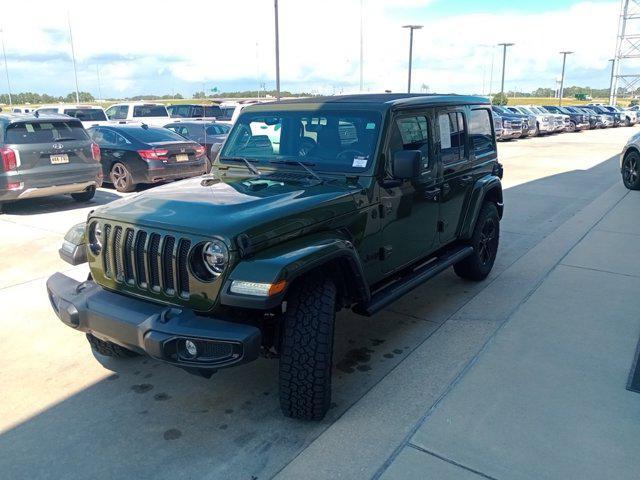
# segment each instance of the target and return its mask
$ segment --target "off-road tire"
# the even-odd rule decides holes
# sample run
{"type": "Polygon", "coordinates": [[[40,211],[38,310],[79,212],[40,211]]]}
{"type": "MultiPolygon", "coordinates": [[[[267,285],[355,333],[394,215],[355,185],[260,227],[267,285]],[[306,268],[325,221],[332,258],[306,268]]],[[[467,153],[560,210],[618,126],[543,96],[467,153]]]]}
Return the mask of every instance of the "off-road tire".
{"type": "Polygon", "coordinates": [[[135,190],[136,185],[133,181],[132,175],[130,171],[127,166],[120,162],[116,162],[112,166],[109,177],[110,181],[118,192],[125,193],[131,192],[135,190]]]}
{"type": "Polygon", "coordinates": [[[490,202],[484,202],[478,216],[472,237],[468,243],[474,248],[473,253],[464,259],[454,265],[454,270],[457,275],[462,278],[477,281],[484,280],[489,274],[494,264],[499,243],[500,220],[497,208],[495,204],[490,202]]]}
{"type": "Polygon", "coordinates": [[[640,190],[640,154],[635,151],[629,151],[625,156],[622,165],[622,177],[625,187],[631,190],[640,190]]]}
{"type": "Polygon", "coordinates": [[[337,294],[336,285],[329,279],[316,274],[299,280],[293,285],[287,299],[287,308],[283,318],[282,337],[280,351],[279,378],[279,395],[281,410],[285,416],[305,420],[321,420],[330,408],[331,398],[331,378],[334,328],[337,294]]]}
{"type": "Polygon", "coordinates": [[[92,186],[87,189],[87,190],[80,192],[75,193],[71,193],[71,197],[72,197],[74,201],[81,203],[90,201],[95,195],[96,191],[96,187],[92,186]]]}
{"type": "Polygon", "coordinates": [[[138,356],[139,354],[114,343],[99,339],[88,332],[86,336],[89,343],[94,351],[104,356],[119,358],[129,358],[138,356]]]}

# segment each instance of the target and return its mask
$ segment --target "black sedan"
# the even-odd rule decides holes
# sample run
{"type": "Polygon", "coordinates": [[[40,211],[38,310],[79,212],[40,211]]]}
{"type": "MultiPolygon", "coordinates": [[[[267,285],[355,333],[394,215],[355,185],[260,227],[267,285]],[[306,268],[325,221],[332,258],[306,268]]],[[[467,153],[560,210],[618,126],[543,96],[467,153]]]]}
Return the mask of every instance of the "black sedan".
{"type": "Polygon", "coordinates": [[[205,154],[205,148],[197,143],[186,139],[168,129],[152,127],[142,124],[124,124],[120,125],[99,126],[88,129],[88,133],[101,148],[101,161],[105,180],[111,182],[119,192],[132,192],[138,184],[146,184],[191,177],[206,174],[208,161],[205,154]]]}
{"type": "Polygon", "coordinates": [[[176,133],[189,140],[196,142],[205,147],[208,156],[211,162],[213,161],[224,143],[230,130],[230,126],[213,122],[193,121],[181,121],[165,125],[166,128],[176,133]]]}

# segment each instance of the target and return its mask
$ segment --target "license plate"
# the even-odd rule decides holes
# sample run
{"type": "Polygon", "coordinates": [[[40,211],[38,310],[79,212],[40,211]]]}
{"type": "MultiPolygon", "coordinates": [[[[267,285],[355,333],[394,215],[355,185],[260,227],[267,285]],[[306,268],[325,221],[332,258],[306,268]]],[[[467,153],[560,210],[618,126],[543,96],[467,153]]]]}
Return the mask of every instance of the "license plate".
{"type": "Polygon", "coordinates": [[[188,154],[180,154],[176,155],[176,161],[179,162],[184,162],[189,160],[189,158],[188,154]]]}
{"type": "Polygon", "coordinates": [[[59,154],[55,155],[50,155],[50,160],[51,164],[64,164],[69,162],[69,158],[67,154],[59,154]]]}

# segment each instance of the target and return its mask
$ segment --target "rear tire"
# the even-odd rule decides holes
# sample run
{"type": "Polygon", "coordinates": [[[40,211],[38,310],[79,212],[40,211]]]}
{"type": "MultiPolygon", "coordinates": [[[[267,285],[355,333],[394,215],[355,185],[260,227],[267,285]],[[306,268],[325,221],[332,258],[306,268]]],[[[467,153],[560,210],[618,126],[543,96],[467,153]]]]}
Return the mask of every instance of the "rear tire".
{"type": "Polygon", "coordinates": [[[135,184],[132,177],[131,173],[128,169],[123,163],[117,162],[112,167],[110,173],[110,180],[113,185],[118,192],[125,193],[131,192],[135,190],[135,184]]]}
{"type": "Polygon", "coordinates": [[[499,244],[500,219],[495,203],[485,202],[482,207],[478,216],[472,237],[469,243],[474,249],[473,253],[458,263],[454,264],[454,270],[457,275],[462,278],[477,281],[484,280],[490,273],[494,264],[499,244]]]}
{"type": "Polygon", "coordinates": [[[283,331],[280,352],[279,379],[279,394],[281,410],[285,416],[305,420],[321,420],[330,408],[331,398],[331,379],[334,327],[337,296],[336,284],[320,275],[313,275],[301,279],[293,286],[287,298],[287,310],[283,318],[283,331]]]}
{"type": "Polygon", "coordinates": [[[129,358],[139,356],[139,354],[114,343],[99,339],[88,332],[86,336],[89,343],[94,351],[104,356],[119,358],[129,358]]]}
{"type": "Polygon", "coordinates": [[[96,192],[96,188],[95,186],[91,186],[86,190],[82,192],[75,193],[71,193],[71,197],[77,202],[87,202],[94,198],[96,192]]]}
{"type": "Polygon", "coordinates": [[[640,190],[640,154],[635,151],[630,151],[625,157],[622,164],[622,176],[624,185],[631,190],[640,190]]]}

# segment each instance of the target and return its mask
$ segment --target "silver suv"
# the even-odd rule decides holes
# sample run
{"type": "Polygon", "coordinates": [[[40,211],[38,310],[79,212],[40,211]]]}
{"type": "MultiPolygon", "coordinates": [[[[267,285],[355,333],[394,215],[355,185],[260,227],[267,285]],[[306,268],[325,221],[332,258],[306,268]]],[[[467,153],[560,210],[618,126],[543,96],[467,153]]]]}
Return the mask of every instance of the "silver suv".
{"type": "Polygon", "coordinates": [[[102,184],[102,171],[100,161],[100,148],[90,138],[79,120],[63,115],[24,115],[0,114],[0,210],[3,203],[16,200],[60,194],[70,194],[78,202],[88,201],[94,196],[96,188],[102,184]]]}

